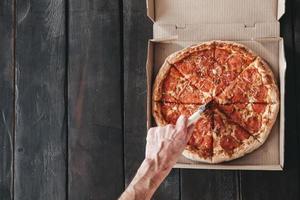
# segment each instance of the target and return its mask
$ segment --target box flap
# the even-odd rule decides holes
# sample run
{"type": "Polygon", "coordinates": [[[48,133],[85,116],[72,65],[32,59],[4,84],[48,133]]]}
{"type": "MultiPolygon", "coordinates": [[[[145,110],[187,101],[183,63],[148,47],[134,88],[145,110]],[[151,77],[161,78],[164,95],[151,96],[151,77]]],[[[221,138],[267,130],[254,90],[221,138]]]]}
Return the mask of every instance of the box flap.
{"type": "Polygon", "coordinates": [[[278,21],[271,23],[258,23],[251,27],[246,27],[242,24],[192,24],[188,26],[180,28],[174,25],[162,24],[155,23],[153,26],[153,36],[156,40],[161,39],[170,38],[176,38],[181,41],[204,41],[217,39],[222,40],[251,40],[259,38],[274,38],[279,37],[280,33],[280,25],[278,21]]]}
{"type": "Polygon", "coordinates": [[[285,0],[278,0],[278,7],[277,10],[278,8],[277,17],[278,20],[284,15],[285,11],[285,0]]]}
{"type": "Polygon", "coordinates": [[[285,0],[245,0],[241,1],[231,0],[170,0],[147,0],[147,13],[150,18],[157,23],[179,25],[192,24],[235,23],[245,24],[247,26],[254,26],[255,23],[272,22],[276,21],[284,14],[285,6],[285,0]]]}

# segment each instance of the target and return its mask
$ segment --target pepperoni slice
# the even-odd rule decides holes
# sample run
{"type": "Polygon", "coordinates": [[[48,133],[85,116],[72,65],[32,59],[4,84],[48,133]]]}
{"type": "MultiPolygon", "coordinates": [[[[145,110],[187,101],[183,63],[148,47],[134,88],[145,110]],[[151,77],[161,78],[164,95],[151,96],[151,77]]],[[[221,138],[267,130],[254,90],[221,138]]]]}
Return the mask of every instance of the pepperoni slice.
{"type": "Polygon", "coordinates": [[[267,106],[266,104],[252,104],[252,107],[255,112],[259,114],[260,114],[264,112],[267,106]]]}
{"type": "Polygon", "coordinates": [[[166,118],[167,122],[175,125],[177,120],[179,116],[179,114],[177,113],[170,113],[172,114],[168,114],[165,118],[166,118]]]}
{"type": "Polygon", "coordinates": [[[230,54],[229,52],[223,49],[218,49],[218,47],[215,51],[215,57],[220,64],[224,64],[225,63],[227,59],[230,54]]]}
{"type": "Polygon", "coordinates": [[[230,83],[236,78],[237,74],[236,72],[232,71],[227,71],[223,73],[223,75],[222,79],[226,84],[227,85],[230,83]]]}
{"type": "Polygon", "coordinates": [[[255,96],[255,97],[258,102],[262,102],[265,101],[266,97],[267,97],[268,89],[269,88],[267,88],[263,85],[259,86],[258,86],[255,96]]]}
{"type": "Polygon", "coordinates": [[[232,103],[233,102],[248,102],[248,98],[246,94],[246,92],[242,91],[240,88],[236,87],[235,87],[233,91],[232,103]]]}
{"type": "Polygon", "coordinates": [[[260,78],[258,70],[255,68],[251,68],[246,70],[242,73],[242,75],[241,76],[243,80],[244,80],[249,83],[254,83],[260,80],[257,80],[260,78]]]}
{"type": "Polygon", "coordinates": [[[201,66],[197,65],[199,68],[206,68],[208,66],[213,66],[215,62],[214,59],[210,58],[206,59],[201,60],[200,65],[201,66]]]}
{"type": "Polygon", "coordinates": [[[249,138],[250,136],[250,134],[243,129],[239,127],[236,127],[234,134],[235,136],[239,141],[243,141],[249,138]]]}
{"type": "Polygon", "coordinates": [[[188,143],[188,145],[195,146],[196,145],[195,140],[196,142],[194,135],[192,135],[189,140],[188,143]]]}
{"type": "Polygon", "coordinates": [[[212,136],[208,135],[207,135],[203,136],[203,137],[201,141],[201,145],[200,147],[201,153],[200,153],[204,158],[211,157],[213,153],[213,140],[212,136]]]}
{"type": "Polygon", "coordinates": [[[205,58],[209,58],[213,57],[213,50],[211,49],[206,49],[208,50],[199,51],[198,54],[199,56],[203,56],[205,58]]]}
{"type": "Polygon", "coordinates": [[[220,115],[215,115],[214,118],[214,127],[217,129],[224,129],[224,124],[223,120],[220,115]]]}
{"type": "Polygon", "coordinates": [[[169,76],[165,79],[164,84],[164,89],[167,90],[175,90],[177,84],[177,80],[176,80],[170,76],[169,76]]]}
{"type": "Polygon", "coordinates": [[[177,104],[169,103],[162,103],[161,106],[162,113],[164,117],[164,118],[167,122],[172,124],[176,124],[176,122],[178,118],[180,115],[178,108],[178,105],[177,104]]]}
{"type": "Polygon", "coordinates": [[[273,84],[274,82],[273,77],[271,75],[267,74],[265,77],[266,84],[273,84]]]}
{"type": "Polygon", "coordinates": [[[211,129],[211,125],[210,121],[206,120],[208,119],[202,118],[198,120],[195,126],[196,126],[195,129],[197,131],[202,134],[203,133],[209,132],[211,129]]]}
{"type": "Polygon", "coordinates": [[[239,110],[246,108],[247,107],[247,103],[237,103],[235,104],[236,108],[241,109],[239,110]]]}
{"type": "Polygon", "coordinates": [[[170,70],[169,77],[168,75],[164,81],[163,86],[163,91],[164,93],[169,95],[170,93],[174,93],[174,94],[170,96],[175,96],[176,94],[175,95],[176,91],[178,93],[183,88],[186,83],[186,82],[183,78],[175,68],[171,68],[170,70]]]}
{"type": "Polygon", "coordinates": [[[186,75],[190,75],[193,74],[194,70],[195,72],[195,66],[189,62],[185,61],[182,61],[174,64],[177,69],[182,73],[186,75]]]}
{"type": "Polygon", "coordinates": [[[231,114],[230,115],[231,118],[234,122],[239,123],[242,121],[242,117],[240,113],[236,111],[231,114]]]}
{"type": "Polygon", "coordinates": [[[255,132],[256,132],[260,129],[262,124],[261,119],[261,117],[259,116],[255,116],[248,118],[248,120],[246,122],[246,124],[250,131],[255,132]]]}
{"type": "Polygon", "coordinates": [[[202,81],[202,84],[200,88],[198,88],[205,92],[210,92],[210,91],[214,86],[212,81],[208,79],[206,79],[202,81]]]}
{"type": "Polygon", "coordinates": [[[180,111],[181,115],[182,115],[189,117],[192,113],[193,115],[193,112],[187,108],[180,108],[180,111]]]}
{"type": "Polygon", "coordinates": [[[199,101],[201,101],[201,100],[199,96],[199,94],[195,93],[183,92],[180,97],[179,100],[184,103],[203,103],[199,101]]]}
{"type": "Polygon", "coordinates": [[[234,112],[234,110],[235,110],[233,105],[231,104],[229,105],[222,105],[218,106],[220,107],[222,111],[227,112],[225,113],[230,114],[234,112]]]}
{"type": "Polygon", "coordinates": [[[239,81],[236,85],[236,87],[243,91],[247,91],[251,88],[251,84],[247,83],[249,82],[243,81],[239,81]]]}
{"type": "Polygon", "coordinates": [[[177,99],[172,96],[168,94],[163,94],[163,100],[167,102],[177,102],[177,99]]]}
{"type": "Polygon", "coordinates": [[[222,136],[220,140],[220,145],[225,151],[229,151],[229,152],[234,150],[235,148],[239,146],[238,140],[237,142],[231,135],[224,135],[226,136],[222,136]]]}
{"type": "Polygon", "coordinates": [[[183,76],[178,72],[180,71],[176,70],[173,66],[172,68],[171,66],[169,75],[172,77],[177,78],[183,76]]]}
{"type": "Polygon", "coordinates": [[[204,135],[203,138],[202,143],[201,141],[201,146],[206,148],[209,149],[213,147],[213,140],[212,136],[208,135],[204,135]]]}
{"type": "Polygon", "coordinates": [[[203,92],[200,91],[196,88],[190,85],[189,85],[183,89],[180,94],[178,98],[180,102],[184,103],[195,104],[199,104],[206,103],[204,102],[208,99],[204,96],[203,92]]]}
{"type": "Polygon", "coordinates": [[[224,92],[225,86],[226,88],[225,84],[221,83],[220,85],[219,83],[215,89],[215,94],[217,95],[221,93],[223,90],[224,92]]]}

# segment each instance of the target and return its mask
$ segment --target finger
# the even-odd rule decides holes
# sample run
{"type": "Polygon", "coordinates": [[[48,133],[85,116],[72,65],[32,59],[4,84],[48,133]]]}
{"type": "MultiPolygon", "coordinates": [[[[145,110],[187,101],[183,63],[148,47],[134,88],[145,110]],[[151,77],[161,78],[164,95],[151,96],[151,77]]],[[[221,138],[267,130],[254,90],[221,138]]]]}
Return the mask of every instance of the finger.
{"type": "Polygon", "coordinates": [[[178,118],[176,125],[176,129],[179,131],[186,131],[187,127],[187,117],[186,117],[182,115],[178,118]]]}
{"type": "Polygon", "coordinates": [[[146,140],[148,140],[153,137],[155,133],[156,127],[153,127],[149,129],[147,135],[146,140]]]}
{"type": "Polygon", "coordinates": [[[165,129],[163,136],[164,138],[171,139],[173,136],[175,131],[174,127],[175,126],[170,124],[166,126],[165,129]]]}

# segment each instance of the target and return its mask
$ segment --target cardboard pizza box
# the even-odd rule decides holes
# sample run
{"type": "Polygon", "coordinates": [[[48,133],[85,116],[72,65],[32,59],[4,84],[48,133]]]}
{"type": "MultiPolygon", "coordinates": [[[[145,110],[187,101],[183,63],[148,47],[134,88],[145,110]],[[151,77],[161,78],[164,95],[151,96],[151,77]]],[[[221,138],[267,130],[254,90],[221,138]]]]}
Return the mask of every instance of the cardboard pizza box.
{"type": "Polygon", "coordinates": [[[251,170],[282,170],[284,165],[284,98],[286,62],[284,55],[284,49],[283,40],[280,36],[280,25],[279,20],[285,11],[285,0],[246,0],[241,1],[231,0],[146,0],[147,6],[147,15],[153,22],[153,39],[149,40],[147,61],[146,65],[147,77],[147,129],[156,125],[152,115],[151,98],[152,100],[152,86],[157,73],[166,57],[172,53],[185,47],[198,43],[211,40],[226,40],[239,42],[247,46],[267,61],[270,65],[277,79],[280,90],[281,105],[277,120],[265,144],[255,151],[239,159],[232,161],[219,164],[208,164],[192,161],[181,156],[174,168],[210,169],[251,170]]]}

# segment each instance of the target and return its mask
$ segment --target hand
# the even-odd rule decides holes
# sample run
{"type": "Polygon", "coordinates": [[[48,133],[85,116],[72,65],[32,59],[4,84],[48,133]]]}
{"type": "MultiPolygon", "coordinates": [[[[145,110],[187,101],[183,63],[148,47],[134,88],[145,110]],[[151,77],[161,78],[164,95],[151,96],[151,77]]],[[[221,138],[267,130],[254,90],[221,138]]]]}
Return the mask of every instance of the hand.
{"type": "Polygon", "coordinates": [[[163,127],[158,127],[152,128],[148,131],[146,149],[146,154],[145,159],[142,163],[135,176],[133,180],[119,199],[122,200],[136,200],[140,199],[149,200],[153,194],[160,184],[169,173],[176,162],[179,156],[182,152],[186,146],[191,136],[193,129],[193,125],[187,128],[187,118],[181,115],[177,121],[176,126],[172,125],[168,125],[163,127]]]}
{"type": "Polygon", "coordinates": [[[164,170],[172,168],[186,146],[192,134],[194,126],[187,127],[187,118],[184,116],[180,116],[177,121],[176,125],[169,125],[162,127],[157,127],[149,129],[147,137],[146,152],[146,159],[154,160],[155,165],[156,163],[157,170],[164,170]]]}

